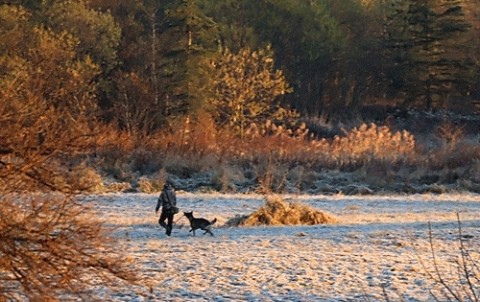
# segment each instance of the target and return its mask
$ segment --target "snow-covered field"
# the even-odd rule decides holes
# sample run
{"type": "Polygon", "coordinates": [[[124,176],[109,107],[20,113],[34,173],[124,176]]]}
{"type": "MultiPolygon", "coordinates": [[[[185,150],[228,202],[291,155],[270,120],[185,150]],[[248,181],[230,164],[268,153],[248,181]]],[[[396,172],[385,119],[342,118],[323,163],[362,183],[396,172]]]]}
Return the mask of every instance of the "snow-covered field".
{"type": "Polygon", "coordinates": [[[300,226],[226,227],[225,222],[236,215],[249,214],[263,205],[265,199],[258,195],[193,194],[180,192],[177,197],[181,211],[193,210],[195,216],[218,220],[213,230],[215,236],[204,235],[199,229],[195,238],[189,233],[188,220],[180,214],[175,216],[176,225],[170,238],[157,223],[158,217],[154,211],[157,195],[149,194],[116,194],[84,197],[90,202],[94,202],[107,223],[117,226],[118,248],[129,254],[129,258],[138,265],[140,276],[144,278],[142,285],[123,288],[116,294],[105,293],[107,300],[114,301],[429,301],[433,299],[429,292],[435,287],[432,280],[426,277],[422,262],[430,269],[434,268],[430,249],[428,222],[431,222],[437,263],[443,278],[455,285],[459,285],[456,261],[460,255],[456,212],[460,214],[464,241],[472,258],[480,261],[480,195],[463,195],[361,196],[283,196],[286,201],[300,201],[336,216],[340,223],[333,225],[300,226]]]}

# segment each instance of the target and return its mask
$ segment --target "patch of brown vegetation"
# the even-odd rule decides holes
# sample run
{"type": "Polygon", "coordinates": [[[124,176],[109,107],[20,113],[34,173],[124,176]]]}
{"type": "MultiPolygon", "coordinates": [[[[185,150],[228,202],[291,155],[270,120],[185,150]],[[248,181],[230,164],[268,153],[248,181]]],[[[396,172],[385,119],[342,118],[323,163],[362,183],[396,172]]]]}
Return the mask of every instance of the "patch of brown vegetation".
{"type": "Polygon", "coordinates": [[[264,206],[248,216],[240,217],[236,217],[232,219],[227,223],[228,225],[247,226],[272,225],[305,225],[328,224],[332,224],[338,221],[334,216],[317,210],[309,206],[299,202],[289,203],[285,202],[280,196],[268,196],[264,206]]]}

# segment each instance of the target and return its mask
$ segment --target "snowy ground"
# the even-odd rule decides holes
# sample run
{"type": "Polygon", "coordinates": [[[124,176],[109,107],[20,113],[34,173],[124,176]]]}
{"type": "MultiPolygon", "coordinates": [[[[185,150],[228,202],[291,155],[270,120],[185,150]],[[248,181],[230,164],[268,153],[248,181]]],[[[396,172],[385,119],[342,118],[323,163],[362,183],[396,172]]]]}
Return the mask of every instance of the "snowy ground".
{"type": "Polygon", "coordinates": [[[167,237],[157,223],[158,216],[154,212],[157,195],[147,194],[117,194],[85,197],[96,204],[107,222],[118,227],[119,249],[126,251],[139,266],[139,273],[144,279],[143,286],[122,288],[121,292],[107,297],[111,301],[427,301],[433,300],[429,293],[434,287],[431,280],[424,275],[425,271],[419,259],[433,270],[432,256],[430,251],[428,221],[432,224],[433,237],[439,270],[445,279],[459,285],[456,261],[459,255],[457,211],[462,221],[462,234],[471,256],[480,261],[480,195],[420,195],[387,197],[379,196],[283,196],[288,201],[301,201],[336,216],[341,221],[334,225],[282,227],[225,227],[225,222],[236,215],[249,214],[264,204],[262,196],[178,193],[180,210],[193,210],[196,217],[217,218],[213,238],[198,231],[195,238],[188,232],[187,219],[176,214],[176,226],[171,237],[167,237]]]}

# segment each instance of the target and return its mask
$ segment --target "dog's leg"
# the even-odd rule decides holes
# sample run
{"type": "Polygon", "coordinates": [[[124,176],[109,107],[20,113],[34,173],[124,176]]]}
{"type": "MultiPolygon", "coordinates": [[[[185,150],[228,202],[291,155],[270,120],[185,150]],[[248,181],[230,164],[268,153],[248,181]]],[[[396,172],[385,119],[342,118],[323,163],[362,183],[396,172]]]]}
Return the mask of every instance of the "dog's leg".
{"type": "Polygon", "coordinates": [[[211,227],[209,226],[203,229],[205,231],[204,235],[206,235],[208,232],[212,237],[213,235],[213,233],[211,231],[211,227]]]}

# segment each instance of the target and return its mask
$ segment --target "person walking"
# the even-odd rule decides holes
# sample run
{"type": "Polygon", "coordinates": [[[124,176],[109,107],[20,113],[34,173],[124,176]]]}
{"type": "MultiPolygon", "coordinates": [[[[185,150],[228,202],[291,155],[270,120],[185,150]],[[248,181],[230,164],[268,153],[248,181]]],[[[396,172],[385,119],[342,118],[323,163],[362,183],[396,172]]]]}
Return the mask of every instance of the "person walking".
{"type": "Polygon", "coordinates": [[[166,235],[170,237],[173,226],[173,221],[174,215],[178,213],[179,211],[177,204],[176,194],[174,189],[172,185],[166,182],[158,199],[155,211],[158,215],[159,208],[162,207],[161,214],[158,223],[166,229],[166,235]]]}

